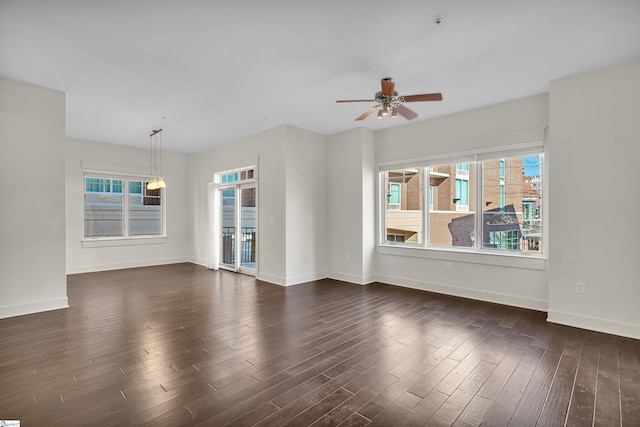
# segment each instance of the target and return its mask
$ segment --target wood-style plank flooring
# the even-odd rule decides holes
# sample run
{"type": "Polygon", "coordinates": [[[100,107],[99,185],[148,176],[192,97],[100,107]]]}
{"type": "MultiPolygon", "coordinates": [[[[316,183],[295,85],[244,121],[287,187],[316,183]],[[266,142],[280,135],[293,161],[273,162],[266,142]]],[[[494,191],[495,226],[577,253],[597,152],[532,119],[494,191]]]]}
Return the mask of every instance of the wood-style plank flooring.
{"type": "Polygon", "coordinates": [[[23,426],[74,425],[232,426],[394,426],[591,426],[640,426],[640,341],[546,323],[544,313],[379,284],[361,286],[326,280],[285,288],[228,272],[215,272],[189,263],[76,275],[68,276],[69,309],[0,320],[0,419],[20,419],[23,426]]]}

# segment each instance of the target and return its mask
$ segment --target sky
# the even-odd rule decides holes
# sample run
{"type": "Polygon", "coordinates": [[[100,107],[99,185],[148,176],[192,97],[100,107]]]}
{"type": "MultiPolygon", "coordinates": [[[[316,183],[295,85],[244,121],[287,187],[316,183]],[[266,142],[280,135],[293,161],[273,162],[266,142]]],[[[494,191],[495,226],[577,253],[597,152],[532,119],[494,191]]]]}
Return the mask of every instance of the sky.
{"type": "Polygon", "coordinates": [[[540,169],[541,164],[539,155],[531,155],[522,157],[522,162],[524,169],[524,176],[541,176],[540,169]]]}

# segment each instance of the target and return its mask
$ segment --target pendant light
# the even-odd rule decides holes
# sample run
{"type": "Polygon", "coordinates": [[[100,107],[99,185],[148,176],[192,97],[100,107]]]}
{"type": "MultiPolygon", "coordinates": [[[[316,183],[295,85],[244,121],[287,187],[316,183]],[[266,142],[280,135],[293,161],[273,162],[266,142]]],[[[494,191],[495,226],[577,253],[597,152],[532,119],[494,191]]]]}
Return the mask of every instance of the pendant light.
{"type": "Polygon", "coordinates": [[[147,190],[156,190],[162,188],[166,188],[166,184],[162,176],[162,129],[163,128],[152,130],[152,131],[149,137],[150,145],[150,177],[147,186],[147,190]],[[159,171],[158,170],[158,163],[160,164],[159,171]]]}

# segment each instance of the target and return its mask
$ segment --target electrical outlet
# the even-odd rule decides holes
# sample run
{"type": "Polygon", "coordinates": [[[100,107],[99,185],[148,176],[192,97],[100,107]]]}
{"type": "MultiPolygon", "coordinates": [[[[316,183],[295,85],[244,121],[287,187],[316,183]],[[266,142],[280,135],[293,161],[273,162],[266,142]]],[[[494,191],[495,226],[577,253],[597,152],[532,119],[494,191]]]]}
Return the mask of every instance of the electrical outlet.
{"type": "Polygon", "coordinates": [[[447,262],[446,265],[446,270],[448,271],[452,271],[453,267],[453,266],[452,262],[447,262]]]}
{"type": "Polygon", "coordinates": [[[576,293],[583,294],[587,293],[586,292],[586,284],[583,282],[576,282],[576,293]]]}
{"type": "Polygon", "coordinates": [[[350,254],[346,254],[346,257],[345,258],[348,263],[350,260],[350,254]]]}

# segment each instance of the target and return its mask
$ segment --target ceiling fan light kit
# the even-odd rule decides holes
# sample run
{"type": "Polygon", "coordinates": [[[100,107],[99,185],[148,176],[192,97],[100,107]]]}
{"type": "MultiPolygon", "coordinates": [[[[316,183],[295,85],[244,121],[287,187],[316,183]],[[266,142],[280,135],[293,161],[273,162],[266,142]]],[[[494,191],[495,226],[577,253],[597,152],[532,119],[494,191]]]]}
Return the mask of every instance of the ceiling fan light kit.
{"type": "Polygon", "coordinates": [[[421,94],[415,95],[399,96],[397,91],[395,91],[395,83],[391,77],[386,77],[381,80],[381,91],[376,93],[374,99],[360,100],[337,100],[336,103],[355,102],[376,102],[377,104],[355,119],[357,121],[363,120],[373,113],[377,111],[377,118],[381,120],[384,115],[394,119],[398,113],[408,120],[414,119],[418,114],[401,104],[408,102],[442,101],[442,93],[421,94]]]}

